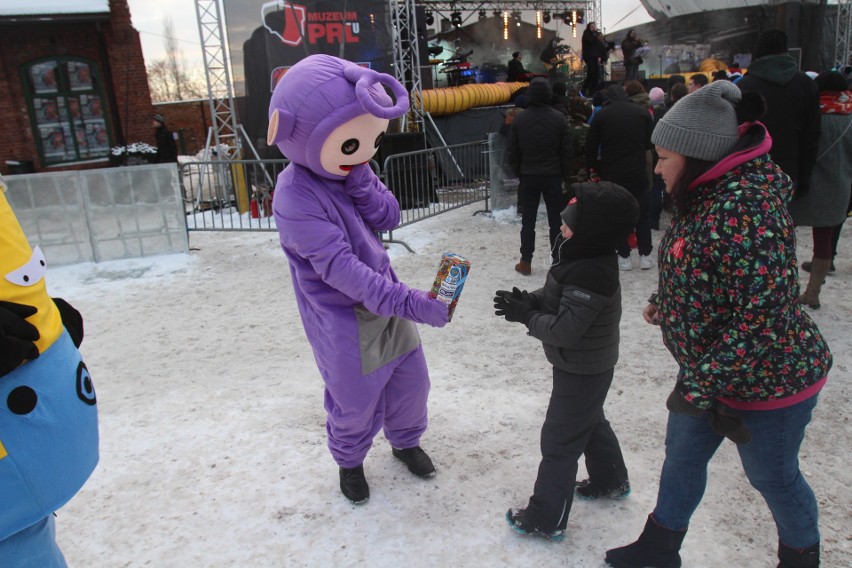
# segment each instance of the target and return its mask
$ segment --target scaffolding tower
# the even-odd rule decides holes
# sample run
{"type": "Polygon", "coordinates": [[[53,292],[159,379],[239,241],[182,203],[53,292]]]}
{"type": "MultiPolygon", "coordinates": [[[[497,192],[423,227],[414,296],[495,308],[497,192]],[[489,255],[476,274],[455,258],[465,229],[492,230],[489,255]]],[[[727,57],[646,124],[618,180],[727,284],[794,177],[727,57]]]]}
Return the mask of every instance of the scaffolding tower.
{"type": "Polygon", "coordinates": [[[834,59],[834,68],[841,70],[848,65],[852,65],[852,0],[838,0],[837,9],[836,35],[834,59]]]}
{"type": "Polygon", "coordinates": [[[208,133],[206,148],[209,152],[211,145],[216,148],[218,157],[224,159],[233,159],[240,156],[241,145],[229,66],[223,24],[219,0],[196,0],[195,5],[202,48],[212,125],[208,133]],[[229,149],[223,152],[224,146],[229,149]]]}

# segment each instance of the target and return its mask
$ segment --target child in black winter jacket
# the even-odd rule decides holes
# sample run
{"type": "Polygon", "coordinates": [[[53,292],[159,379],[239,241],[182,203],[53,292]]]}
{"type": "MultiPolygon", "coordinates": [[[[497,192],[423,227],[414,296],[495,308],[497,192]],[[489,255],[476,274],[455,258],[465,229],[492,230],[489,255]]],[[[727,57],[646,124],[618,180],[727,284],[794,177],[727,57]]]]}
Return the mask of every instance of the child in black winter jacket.
{"type": "Polygon", "coordinates": [[[548,273],[544,287],[534,291],[497,291],[494,299],[497,316],[526,325],[530,335],[542,341],[546,357],[553,366],[553,388],[541,436],[542,457],[533,493],[525,509],[510,509],[505,516],[511,527],[521,534],[534,534],[553,540],[562,540],[575,491],[580,498],[591,499],[602,497],[621,499],[630,493],[628,476],[617,438],[603,412],[603,405],[613,378],[614,368],[618,358],[619,326],[622,308],[616,247],[631,231],[639,216],[639,205],[627,190],[611,182],[573,184],[574,196],[562,213],[562,235],[557,238],[555,260],[548,273]],[[589,479],[575,483],[580,455],[584,455],[589,479]]]}

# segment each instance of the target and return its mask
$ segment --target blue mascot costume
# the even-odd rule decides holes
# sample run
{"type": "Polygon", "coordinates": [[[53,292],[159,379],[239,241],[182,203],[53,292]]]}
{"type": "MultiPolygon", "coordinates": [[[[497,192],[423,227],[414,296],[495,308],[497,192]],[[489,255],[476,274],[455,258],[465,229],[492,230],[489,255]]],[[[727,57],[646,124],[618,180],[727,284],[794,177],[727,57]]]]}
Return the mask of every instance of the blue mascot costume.
{"type": "Polygon", "coordinates": [[[82,318],[76,310],[61,299],[49,297],[44,279],[46,262],[39,248],[32,249],[4,194],[5,188],[0,177],[0,565],[4,568],[50,568],[67,566],[55,540],[54,513],[77,493],[94,470],[98,460],[98,434],[96,396],[89,372],[78,350],[83,334],[82,318]]]}

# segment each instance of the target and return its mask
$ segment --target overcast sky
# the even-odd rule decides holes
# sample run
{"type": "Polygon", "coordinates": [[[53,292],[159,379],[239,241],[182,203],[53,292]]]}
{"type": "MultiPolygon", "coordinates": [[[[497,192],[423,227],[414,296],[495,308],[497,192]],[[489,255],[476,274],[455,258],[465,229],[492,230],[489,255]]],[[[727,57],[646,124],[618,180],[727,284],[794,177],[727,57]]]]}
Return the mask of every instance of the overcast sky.
{"type": "MultiPolygon", "coordinates": [[[[146,64],[164,57],[163,21],[167,18],[171,18],[182,54],[190,68],[203,66],[203,62],[194,0],[129,0],[133,25],[140,33],[146,64]]],[[[602,0],[602,23],[605,30],[621,29],[627,26],[640,24],[652,20],[638,0],[602,0]]],[[[258,0],[258,13],[263,0],[258,0]]]]}

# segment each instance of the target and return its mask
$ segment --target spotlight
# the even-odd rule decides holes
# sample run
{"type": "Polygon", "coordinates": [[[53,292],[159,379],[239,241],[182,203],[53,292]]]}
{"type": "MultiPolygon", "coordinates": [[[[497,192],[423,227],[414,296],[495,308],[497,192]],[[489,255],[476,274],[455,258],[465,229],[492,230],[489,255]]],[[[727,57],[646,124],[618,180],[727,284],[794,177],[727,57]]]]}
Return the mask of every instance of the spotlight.
{"type": "Polygon", "coordinates": [[[563,23],[567,25],[572,25],[573,21],[572,20],[571,12],[566,12],[562,15],[563,23]]]}
{"type": "Polygon", "coordinates": [[[496,18],[501,18],[502,16],[502,15],[501,11],[497,10],[492,11],[492,15],[496,18]]]}
{"type": "Polygon", "coordinates": [[[487,12],[484,10],[480,10],[478,16],[480,21],[483,21],[487,19],[487,12]]]}
{"type": "Polygon", "coordinates": [[[457,28],[461,26],[462,22],[462,17],[461,12],[457,11],[455,11],[451,13],[451,22],[453,26],[457,27],[457,28]]]}
{"type": "Polygon", "coordinates": [[[425,21],[427,25],[433,25],[435,20],[434,17],[433,13],[431,11],[427,11],[425,15],[425,21]]]}
{"type": "Polygon", "coordinates": [[[514,21],[519,22],[521,19],[521,12],[517,10],[513,10],[515,11],[512,11],[511,16],[514,21]]]}
{"type": "Polygon", "coordinates": [[[545,10],[543,13],[543,18],[542,16],[543,21],[545,24],[550,22],[551,20],[551,16],[550,12],[545,10]]]}

